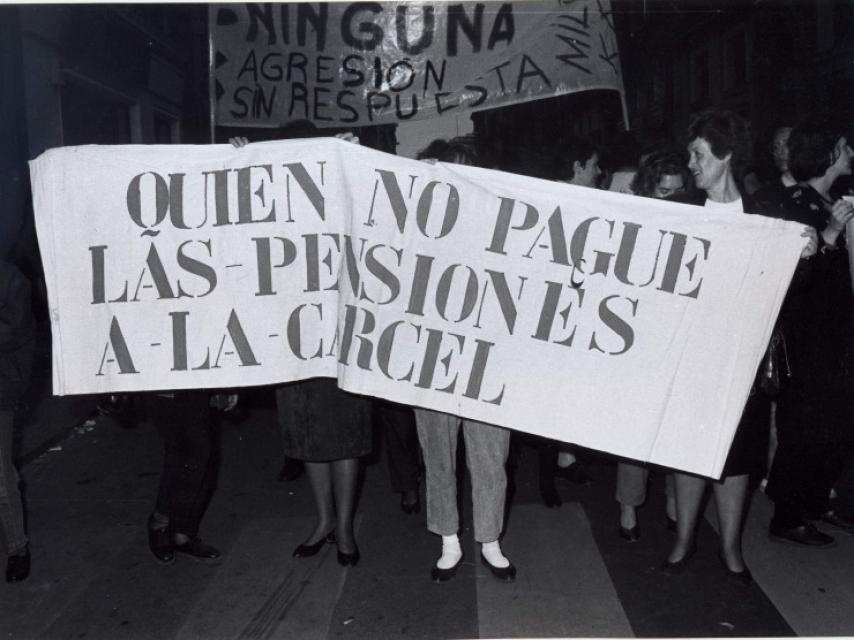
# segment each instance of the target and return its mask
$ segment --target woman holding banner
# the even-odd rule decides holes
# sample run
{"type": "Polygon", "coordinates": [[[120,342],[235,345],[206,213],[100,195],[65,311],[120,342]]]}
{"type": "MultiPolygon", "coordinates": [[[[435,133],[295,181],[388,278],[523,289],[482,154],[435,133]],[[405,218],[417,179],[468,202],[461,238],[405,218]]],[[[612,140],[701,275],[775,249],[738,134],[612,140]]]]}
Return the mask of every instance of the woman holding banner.
{"type": "MultiPolygon", "coordinates": [[[[750,140],[747,122],[741,116],[729,111],[707,110],[695,117],[689,127],[688,137],[689,167],[698,190],[696,196],[682,200],[705,208],[716,215],[740,215],[753,211],[752,203],[739,187],[738,179],[742,174],[749,156],[750,140]]],[[[745,585],[752,583],[752,577],[744,562],[741,545],[742,527],[750,474],[761,469],[766,455],[770,406],[770,399],[754,388],[748,399],[734,437],[720,480],[712,482],[718,518],[721,548],[720,557],[726,575],[745,585]]],[[[695,550],[695,537],[702,499],[710,479],[682,472],[675,472],[677,527],[675,544],[661,568],[665,574],[675,574],[683,571],[695,550]]],[[[807,228],[804,235],[809,238],[801,258],[815,254],[817,243],[814,230],[807,228]]]]}
{"type": "MultiPolygon", "coordinates": [[[[466,450],[466,460],[471,479],[475,541],[481,543],[481,561],[499,581],[510,582],[515,580],[517,568],[503,555],[499,541],[503,527],[507,480],[505,468],[510,444],[510,430],[445,413],[415,407],[417,431],[423,453],[426,480],[427,522],[429,531],[442,537],[442,554],[431,571],[431,580],[440,583],[446,582],[455,576],[463,555],[458,536],[459,518],[457,497],[456,456],[459,431],[462,427],[466,450]]],[[[457,138],[449,141],[437,140],[417,155],[418,159],[469,165],[478,165],[478,156],[471,139],[457,138]]]]}
{"type": "MultiPolygon", "coordinates": [[[[660,199],[682,195],[691,186],[692,178],[681,154],[669,149],[664,149],[652,153],[642,161],[631,183],[631,193],[641,196],[660,199]]],[[[637,519],[637,510],[646,500],[649,469],[644,463],[621,458],[617,466],[616,499],[620,506],[620,520],[618,530],[619,537],[627,542],[636,542],[640,537],[640,529],[637,519]]],[[[676,521],[675,492],[672,473],[666,475],[666,509],[668,530],[676,532],[676,521]]]]}

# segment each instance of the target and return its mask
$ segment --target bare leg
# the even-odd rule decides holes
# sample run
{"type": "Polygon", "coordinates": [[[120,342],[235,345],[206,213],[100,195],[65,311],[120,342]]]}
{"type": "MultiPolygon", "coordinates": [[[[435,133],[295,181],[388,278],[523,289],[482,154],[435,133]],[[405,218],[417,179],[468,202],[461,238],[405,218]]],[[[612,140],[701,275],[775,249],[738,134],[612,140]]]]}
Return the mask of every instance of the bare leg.
{"type": "Polygon", "coordinates": [[[742,525],[749,478],[748,474],[726,477],[720,482],[714,483],[714,492],[718,516],[723,559],[730,570],[736,572],[744,571],[745,566],[742,554],[741,541],[742,525]]]}
{"type": "Polygon", "coordinates": [[[359,466],[359,460],[355,458],[349,458],[331,462],[332,474],[332,481],[337,514],[336,529],[336,539],[339,550],[344,553],[353,553],[356,549],[353,530],[353,522],[359,466]]]}
{"type": "Polygon", "coordinates": [[[314,544],[327,535],[333,528],[335,520],[335,510],[333,501],[331,463],[325,462],[311,462],[305,461],[305,468],[312,491],[315,504],[317,510],[318,518],[314,531],[304,544],[309,545],[314,544]]]}
{"type": "Polygon", "coordinates": [[[677,528],[675,544],[668,557],[668,562],[675,563],[686,557],[693,550],[695,532],[698,519],[700,506],[707,482],[705,478],[678,472],[674,472],[676,495],[677,528]]]}

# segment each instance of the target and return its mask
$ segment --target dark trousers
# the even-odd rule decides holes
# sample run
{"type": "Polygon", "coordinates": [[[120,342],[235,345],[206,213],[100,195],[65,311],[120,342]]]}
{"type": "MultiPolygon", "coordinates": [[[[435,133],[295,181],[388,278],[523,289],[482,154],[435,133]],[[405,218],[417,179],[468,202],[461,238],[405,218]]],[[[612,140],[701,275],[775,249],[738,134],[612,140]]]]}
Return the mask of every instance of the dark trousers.
{"type": "Polygon", "coordinates": [[[150,395],[145,398],[148,417],[155,425],[162,438],[164,446],[164,464],[155,509],[168,517],[173,530],[191,537],[197,535],[200,522],[216,487],[220,455],[220,427],[218,417],[209,404],[210,394],[197,392],[176,392],[174,398],[150,395]]]}
{"type": "Polygon", "coordinates": [[[812,443],[799,440],[787,440],[784,432],[780,430],[778,444],[765,492],[775,503],[774,522],[782,527],[794,527],[803,524],[805,520],[817,518],[830,508],[829,495],[831,489],[839,478],[851,452],[850,447],[840,443],[812,443]]]}
{"type": "Polygon", "coordinates": [[[417,491],[420,474],[420,461],[419,444],[414,413],[412,407],[385,401],[378,401],[374,408],[374,423],[380,429],[385,441],[392,492],[417,491]]]}

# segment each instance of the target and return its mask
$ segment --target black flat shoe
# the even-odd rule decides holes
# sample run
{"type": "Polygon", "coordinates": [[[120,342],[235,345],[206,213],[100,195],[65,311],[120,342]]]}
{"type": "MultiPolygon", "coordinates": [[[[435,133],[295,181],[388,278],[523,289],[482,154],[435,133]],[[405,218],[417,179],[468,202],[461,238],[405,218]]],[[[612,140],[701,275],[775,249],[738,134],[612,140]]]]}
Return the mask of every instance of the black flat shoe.
{"type": "Polygon", "coordinates": [[[618,528],[618,534],[621,539],[627,542],[633,543],[639,540],[640,534],[639,525],[636,524],[635,526],[630,528],[626,528],[621,525],[618,528]]]}
{"type": "Polygon", "coordinates": [[[420,497],[416,491],[415,495],[415,502],[406,502],[407,492],[402,492],[401,495],[400,507],[403,512],[408,515],[417,514],[421,512],[420,497]]]}
{"type": "Polygon", "coordinates": [[[462,562],[463,557],[461,554],[460,558],[454,566],[446,569],[442,569],[436,566],[431,569],[431,581],[438,583],[445,583],[452,579],[456,574],[458,568],[462,562]]]}
{"type": "Polygon", "coordinates": [[[221,554],[219,550],[212,546],[203,542],[198,536],[190,537],[186,542],[179,544],[175,543],[173,548],[177,552],[187,555],[193,559],[201,562],[212,563],[218,562],[221,558],[221,554]]]}
{"type": "Polygon", "coordinates": [[[511,582],[515,581],[516,575],[516,567],[511,563],[506,567],[502,568],[496,567],[489,563],[489,562],[481,553],[481,560],[482,564],[489,568],[493,576],[497,579],[504,582],[511,582]]]}
{"type": "Polygon", "coordinates": [[[358,547],[351,553],[346,553],[338,550],[337,557],[338,563],[342,566],[356,566],[360,559],[360,553],[358,547]]]}
{"type": "Polygon", "coordinates": [[[336,540],[334,530],[333,530],[328,534],[312,544],[300,544],[294,551],[292,555],[297,558],[304,558],[314,556],[322,549],[325,544],[333,544],[336,540]]]}
{"type": "Polygon", "coordinates": [[[725,571],[725,576],[729,579],[744,586],[749,586],[753,581],[752,575],[748,568],[745,566],[744,570],[740,571],[734,571],[728,567],[723,556],[719,556],[719,559],[725,571]]]}
{"type": "Polygon", "coordinates": [[[6,583],[14,583],[23,581],[29,576],[31,560],[29,549],[22,555],[12,555],[8,557],[5,577],[6,583]]]}
{"type": "Polygon", "coordinates": [[[147,527],[149,548],[156,561],[163,565],[170,565],[175,562],[175,557],[174,548],[171,535],[169,531],[168,526],[160,528],[151,528],[154,523],[153,517],[150,516],[147,527]]]}

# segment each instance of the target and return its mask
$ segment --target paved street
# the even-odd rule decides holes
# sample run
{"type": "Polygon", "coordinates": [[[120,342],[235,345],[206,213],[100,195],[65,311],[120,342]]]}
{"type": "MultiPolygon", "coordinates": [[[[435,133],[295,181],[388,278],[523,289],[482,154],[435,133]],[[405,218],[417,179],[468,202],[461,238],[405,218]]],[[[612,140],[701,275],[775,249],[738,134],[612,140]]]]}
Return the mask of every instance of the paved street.
{"type": "MultiPolygon", "coordinates": [[[[429,570],[439,551],[440,540],[426,531],[424,513],[407,516],[398,507],[398,495],[390,493],[384,456],[376,455],[366,464],[356,526],[363,559],[355,569],[338,566],[332,545],[312,559],[293,560],[292,550],[311,530],[312,506],[307,480],[276,482],[281,459],[271,394],[255,390],[246,401],[252,407],[242,422],[225,425],[220,484],[200,534],[225,552],[219,566],[197,564],[182,556],[170,567],[158,566],[148,552],[144,524],[152,506],[162,460],[159,437],[149,423],[123,429],[111,416],[84,419],[85,399],[51,399],[67,408],[51,419],[72,421],[40,455],[25,455],[24,474],[34,568],[26,583],[0,586],[0,626],[4,638],[355,638],[690,637],[854,635],[854,537],[839,534],[836,548],[816,551],[771,543],[765,534],[771,506],[761,492],[755,495],[745,536],[746,559],[757,581],[750,588],[728,582],[718,561],[713,516],[703,522],[696,555],[685,574],[669,578],[654,570],[668,550],[662,476],[654,477],[648,503],[641,512],[642,539],[630,545],[617,538],[613,462],[592,460],[593,485],[584,487],[557,480],[564,506],[549,510],[538,501],[535,451],[522,448],[515,494],[503,547],[520,571],[515,584],[500,584],[480,565],[468,526],[462,536],[466,560],[456,578],[443,586],[430,583],[429,570]]],[[[466,523],[470,523],[470,502],[464,502],[466,523]]]]}

